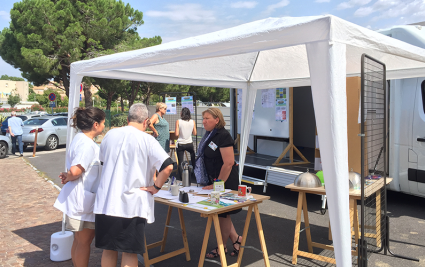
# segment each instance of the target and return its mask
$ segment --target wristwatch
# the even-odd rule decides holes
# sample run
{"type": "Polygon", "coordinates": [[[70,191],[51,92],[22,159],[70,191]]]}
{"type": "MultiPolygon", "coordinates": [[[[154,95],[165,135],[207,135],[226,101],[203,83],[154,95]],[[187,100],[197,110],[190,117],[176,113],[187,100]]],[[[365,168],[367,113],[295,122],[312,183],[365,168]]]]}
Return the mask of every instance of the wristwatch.
{"type": "Polygon", "coordinates": [[[156,186],[154,182],[154,185],[153,185],[156,190],[161,190],[161,187],[156,186]]]}

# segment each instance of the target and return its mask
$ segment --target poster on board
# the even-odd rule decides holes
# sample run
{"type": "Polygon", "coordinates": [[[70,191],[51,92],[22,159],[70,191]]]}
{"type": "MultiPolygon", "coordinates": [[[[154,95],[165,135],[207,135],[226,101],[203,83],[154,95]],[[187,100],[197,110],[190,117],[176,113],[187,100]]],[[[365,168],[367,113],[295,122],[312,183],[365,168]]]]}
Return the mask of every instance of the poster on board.
{"type": "Polygon", "coordinates": [[[181,97],[182,108],[186,107],[187,108],[190,110],[190,113],[194,113],[193,100],[193,96],[185,96],[181,97]]]}
{"type": "Polygon", "coordinates": [[[287,88],[276,88],[275,93],[276,100],[275,98],[275,120],[278,121],[286,121],[287,119],[287,108],[286,110],[287,104],[287,88]]]}
{"type": "Polygon", "coordinates": [[[165,103],[167,107],[167,111],[165,111],[169,114],[177,114],[176,109],[176,97],[166,97],[165,103]]]}
{"type": "MultiPolygon", "coordinates": [[[[242,117],[242,101],[243,103],[242,96],[243,92],[242,89],[238,89],[237,94],[237,105],[238,119],[241,119],[242,117]]],[[[255,116],[255,110],[254,108],[252,116],[252,120],[254,120],[255,116]]]]}
{"type": "Polygon", "coordinates": [[[238,119],[241,119],[242,117],[242,89],[238,89],[237,92],[237,107],[238,119]]]}
{"type": "Polygon", "coordinates": [[[273,108],[275,103],[275,90],[273,89],[262,89],[261,92],[261,103],[263,108],[273,108]]]}

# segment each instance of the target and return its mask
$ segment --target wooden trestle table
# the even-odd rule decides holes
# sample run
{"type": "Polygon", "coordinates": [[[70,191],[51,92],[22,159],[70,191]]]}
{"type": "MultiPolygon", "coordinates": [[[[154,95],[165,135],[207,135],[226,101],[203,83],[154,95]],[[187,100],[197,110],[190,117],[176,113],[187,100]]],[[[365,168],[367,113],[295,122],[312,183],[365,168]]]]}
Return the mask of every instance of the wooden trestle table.
{"type": "MultiPolygon", "coordinates": [[[[203,245],[200,253],[200,257],[198,265],[199,267],[203,266],[205,258],[210,231],[213,221],[218,245],[218,252],[220,255],[221,266],[228,267],[224,251],[224,247],[219,222],[218,214],[245,207],[248,207],[245,224],[243,231],[240,251],[236,263],[229,266],[234,267],[240,267],[242,259],[252,213],[254,211],[257,227],[261,248],[263,254],[264,262],[266,267],[270,266],[267,250],[258,208],[258,204],[270,198],[269,196],[251,194],[257,201],[248,201],[212,210],[204,210],[196,209],[184,204],[172,202],[168,200],[156,197],[155,198],[156,203],[167,205],[168,209],[166,221],[162,240],[158,242],[146,245],[146,238],[145,241],[146,251],[143,255],[144,261],[144,265],[147,266],[170,258],[184,253],[187,261],[190,261],[190,255],[184,219],[183,216],[183,210],[188,210],[194,212],[199,213],[201,217],[207,218],[207,223],[204,235],[203,245]],[[183,242],[184,247],[180,249],[168,253],[155,258],[149,259],[148,250],[155,247],[161,246],[161,252],[164,252],[168,231],[168,227],[170,223],[172,211],[173,208],[177,208],[179,216],[183,242]]],[[[230,191],[233,193],[237,194],[237,191],[230,191]]]]}
{"type": "MultiPolygon", "coordinates": [[[[300,256],[330,263],[336,264],[336,259],[319,255],[313,253],[313,247],[329,250],[334,250],[333,246],[314,242],[312,242],[308,214],[306,195],[307,193],[321,195],[325,195],[326,191],[324,187],[310,188],[300,187],[296,186],[293,183],[284,187],[286,188],[299,193],[298,198],[296,221],[294,240],[292,264],[297,264],[297,257],[300,256]],[[301,221],[301,215],[303,212],[304,218],[305,230],[307,238],[308,252],[299,250],[299,244],[301,221]]],[[[361,190],[350,190],[349,192],[351,235],[354,235],[356,244],[357,244],[360,237],[359,222],[357,206],[357,200],[361,200],[361,190]]],[[[376,180],[365,188],[365,197],[367,198],[376,192],[376,211],[381,210],[381,189],[384,185],[384,179],[376,180]]],[[[380,213],[376,212],[376,221],[375,219],[376,234],[370,233],[364,234],[368,237],[376,238],[377,246],[381,246],[381,220],[380,213]]],[[[357,246],[356,249],[352,251],[352,255],[358,255],[357,246]]],[[[389,184],[392,180],[392,178],[386,178],[386,184],[389,184]]],[[[332,239],[330,228],[329,231],[329,239],[332,239]]]]}

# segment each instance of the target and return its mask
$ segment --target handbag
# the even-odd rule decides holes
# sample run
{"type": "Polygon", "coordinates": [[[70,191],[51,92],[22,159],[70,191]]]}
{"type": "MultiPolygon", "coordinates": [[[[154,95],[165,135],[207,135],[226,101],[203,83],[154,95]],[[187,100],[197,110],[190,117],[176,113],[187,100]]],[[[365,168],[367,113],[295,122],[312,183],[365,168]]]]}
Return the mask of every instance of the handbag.
{"type": "Polygon", "coordinates": [[[204,161],[204,150],[208,140],[214,136],[216,132],[216,129],[213,129],[208,135],[207,137],[206,133],[202,139],[201,139],[198,151],[199,155],[195,163],[194,171],[197,183],[203,185],[207,185],[209,182],[209,180],[204,161]]]}

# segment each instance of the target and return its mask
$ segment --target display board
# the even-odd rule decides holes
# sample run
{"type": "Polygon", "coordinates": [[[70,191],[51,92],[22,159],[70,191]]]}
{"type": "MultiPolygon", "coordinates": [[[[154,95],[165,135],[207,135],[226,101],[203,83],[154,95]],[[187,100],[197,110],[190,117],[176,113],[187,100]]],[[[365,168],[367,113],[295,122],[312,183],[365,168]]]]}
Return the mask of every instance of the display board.
{"type": "MultiPolygon", "coordinates": [[[[252,124],[250,134],[252,135],[272,137],[289,138],[289,88],[275,88],[269,89],[257,90],[252,124]]],[[[241,90],[237,90],[238,94],[237,99],[237,132],[241,134],[241,114],[242,96],[239,94],[244,92],[241,90]]]]}

